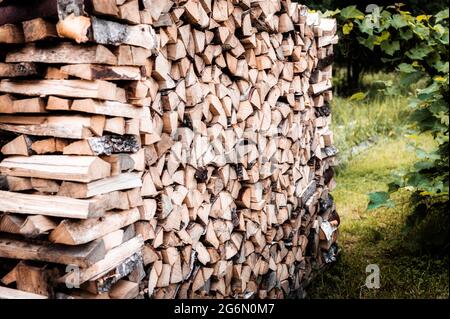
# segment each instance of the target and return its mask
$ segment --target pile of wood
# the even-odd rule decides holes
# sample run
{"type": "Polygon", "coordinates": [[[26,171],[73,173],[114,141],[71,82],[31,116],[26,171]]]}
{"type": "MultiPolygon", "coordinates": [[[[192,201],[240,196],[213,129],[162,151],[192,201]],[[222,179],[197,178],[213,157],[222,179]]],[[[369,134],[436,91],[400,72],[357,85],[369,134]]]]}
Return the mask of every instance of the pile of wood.
{"type": "Polygon", "coordinates": [[[276,298],[301,295],[316,270],[333,261],[337,252],[336,239],[339,218],[329,191],[334,187],[332,166],[337,152],[330,129],[331,71],[336,25],[334,20],[322,18],[298,3],[285,0],[47,0],[35,2],[3,1],[0,7],[0,126],[1,132],[0,221],[0,297],[129,298],[148,296],[155,298],[276,298]]]}

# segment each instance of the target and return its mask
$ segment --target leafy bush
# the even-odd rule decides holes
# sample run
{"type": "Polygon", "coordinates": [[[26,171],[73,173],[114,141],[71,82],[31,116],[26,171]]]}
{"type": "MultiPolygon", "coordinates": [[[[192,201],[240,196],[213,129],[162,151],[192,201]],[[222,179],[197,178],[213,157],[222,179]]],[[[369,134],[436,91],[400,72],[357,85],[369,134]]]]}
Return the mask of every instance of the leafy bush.
{"type": "MultiPolygon", "coordinates": [[[[414,15],[407,11],[402,11],[403,5],[396,4],[395,6],[380,7],[376,6],[371,7],[371,13],[365,14],[355,6],[325,12],[324,16],[334,16],[338,21],[342,45],[351,52],[370,52],[383,63],[383,68],[394,68],[399,74],[401,87],[393,87],[388,83],[386,87],[385,94],[398,94],[398,91],[413,87],[414,89],[409,99],[411,127],[418,133],[431,133],[438,147],[430,152],[417,148],[416,153],[420,159],[411,169],[400,174],[389,186],[389,192],[377,192],[369,194],[369,208],[373,209],[381,206],[392,205],[390,193],[402,188],[414,191],[424,202],[431,203],[427,207],[431,208],[432,204],[448,203],[449,179],[448,169],[449,117],[448,103],[449,97],[449,64],[448,60],[449,30],[449,10],[443,10],[434,15],[414,15]],[[419,81],[424,82],[422,87],[416,86],[419,81]]],[[[351,96],[357,99],[366,96],[358,93],[351,96]]]]}

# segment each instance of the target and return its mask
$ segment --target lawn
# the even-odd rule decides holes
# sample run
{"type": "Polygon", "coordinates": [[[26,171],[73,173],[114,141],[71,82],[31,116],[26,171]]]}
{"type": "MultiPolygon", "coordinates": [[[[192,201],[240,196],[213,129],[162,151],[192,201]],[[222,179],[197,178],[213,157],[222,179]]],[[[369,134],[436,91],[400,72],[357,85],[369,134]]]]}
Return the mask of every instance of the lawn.
{"type": "Polygon", "coordinates": [[[406,218],[411,215],[412,209],[409,191],[403,191],[394,195],[395,207],[367,211],[368,193],[374,191],[387,190],[387,185],[395,173],[412,165],[416,159],[411,144],[416,144],[425,148],[433,147],[433,139],[429,136],[412,137],[407,126],[408,109],[405,96],[383,100],[378,98],[366,101],[356,102],[341,98],[336,98],[333,104],[335,141],[342,151],[341,159],[343,164],[338,167],[337,178],[337,187],[333,193],[341,219],[339,243],[342,250],[337,263],[319,275],[308,290],[309,298],[449,298],[448,258],[433,256],[424,251],[419,254],[409,249],[415,239],[405,233],[406,218]],[[365,286],[367,273],[365,268],[370,264],[376,264],[380,270],[380,289],[370,289],[365,286]]]}

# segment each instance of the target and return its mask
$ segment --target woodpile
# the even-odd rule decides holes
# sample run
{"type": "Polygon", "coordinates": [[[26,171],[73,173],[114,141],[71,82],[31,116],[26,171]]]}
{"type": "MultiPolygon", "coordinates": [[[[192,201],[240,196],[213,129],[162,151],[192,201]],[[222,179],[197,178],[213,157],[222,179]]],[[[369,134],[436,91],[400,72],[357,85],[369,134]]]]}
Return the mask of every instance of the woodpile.
{"type": "Polygon", "coordinates": [[[300,296],[316,271],[334,260],[337,253],[336,239],[339,220],[330,192],[334,188],[333,169],[336,152],[330,127],[330,111],[333,46],[337,41],[335,21],[309,12],[305,6],[285,0],[45,0],[38,3],[3,1],[0,6],[0,217],[0,298],[238,298],[278,298],[300,296]]]}

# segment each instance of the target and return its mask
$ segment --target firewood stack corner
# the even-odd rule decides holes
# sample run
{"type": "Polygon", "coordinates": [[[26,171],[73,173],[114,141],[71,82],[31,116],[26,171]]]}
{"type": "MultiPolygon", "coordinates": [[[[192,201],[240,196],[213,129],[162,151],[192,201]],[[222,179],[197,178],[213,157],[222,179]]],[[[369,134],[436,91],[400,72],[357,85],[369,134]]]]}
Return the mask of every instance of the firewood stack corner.
{"type": "Polygon", "coordinates": [[[335,19],[324,18],[291,0],[69,0],[5,1],[0,7],[0,298],[272,298],[303,297],[305,288],[321,268],[334,261],[338,252],[336,241],[340,221],[330,192],[335,186],[333,175],[337,152],[330,127],[331,116],[333,44],[337,43],[335,19]]]}

